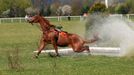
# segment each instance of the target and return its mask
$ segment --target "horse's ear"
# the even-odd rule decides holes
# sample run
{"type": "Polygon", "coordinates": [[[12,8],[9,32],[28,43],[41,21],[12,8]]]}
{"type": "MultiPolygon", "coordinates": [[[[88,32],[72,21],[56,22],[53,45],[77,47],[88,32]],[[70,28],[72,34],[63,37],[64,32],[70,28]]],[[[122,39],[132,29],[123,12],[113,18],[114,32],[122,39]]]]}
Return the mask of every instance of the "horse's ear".
{"type": "Polygon", "coordinates": [[[40,11],[39,16],[42,16],[41,12],[40,11]]]}

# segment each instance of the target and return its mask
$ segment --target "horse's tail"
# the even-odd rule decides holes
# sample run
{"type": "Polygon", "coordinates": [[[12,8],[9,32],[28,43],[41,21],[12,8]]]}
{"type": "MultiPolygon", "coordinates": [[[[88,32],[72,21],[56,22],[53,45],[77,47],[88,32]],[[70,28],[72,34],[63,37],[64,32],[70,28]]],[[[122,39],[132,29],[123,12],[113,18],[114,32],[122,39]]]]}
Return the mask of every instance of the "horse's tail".
{"type": "Polygon", "coordinates": [[[95,38],[88,40],[84,40],[85,43],[93,43],[97,41],[98,40],[99,40],[98,34],[97,34],[93,36],[95,38]]]}
{"type": "Polygon", "coordinates": [[[97,39],[92,39],[88,40],[84,40],[85,43],[93,43],[97,41],[97,39]]]}

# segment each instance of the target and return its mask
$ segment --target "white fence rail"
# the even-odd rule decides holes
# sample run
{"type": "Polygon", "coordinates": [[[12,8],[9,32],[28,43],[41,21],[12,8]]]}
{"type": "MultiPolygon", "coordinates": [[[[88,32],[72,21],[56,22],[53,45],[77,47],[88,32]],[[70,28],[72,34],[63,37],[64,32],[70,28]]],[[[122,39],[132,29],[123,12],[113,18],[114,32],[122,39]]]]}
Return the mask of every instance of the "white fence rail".
{"type": "MultiPolygon", "coordinates": [[[[15,18],[0,18],[0,24],[3,23],[21,23],[26,22],[24,17],[17,17],[15,18]]],[[[47,19],[51,21],[67,21],[68,20],[68,16],[59,16],[61,17],[57,16],[53,16],[49,17],[44,17],[47,19]]],[[[129,14],[125,15],[119,14],[113,14],[109,16],[118,16],[122,18],[125,17],[127,19],[134,21],[134,14],[129,14]]],[[[71,20],[75,20],[80,21],[84,19],[84,17],[82,16],[70,16],[71,20]]]]}
{"type": "MultiPolygon", "coordinates": [[[[18,17],[14,18],[0,18],[0,24],[3,23],[21,23],[26,22],[25,18],[23,17],[18,17]]],[[[68,20],[68,16],[59,16],[61,17],[57,16],[53,16],[49,17],[44,17],[47,19],[51,21],[61,21],[68,20]]],[[[81,20],[82,16],[70,16],[71,20],[81,20]]]]}

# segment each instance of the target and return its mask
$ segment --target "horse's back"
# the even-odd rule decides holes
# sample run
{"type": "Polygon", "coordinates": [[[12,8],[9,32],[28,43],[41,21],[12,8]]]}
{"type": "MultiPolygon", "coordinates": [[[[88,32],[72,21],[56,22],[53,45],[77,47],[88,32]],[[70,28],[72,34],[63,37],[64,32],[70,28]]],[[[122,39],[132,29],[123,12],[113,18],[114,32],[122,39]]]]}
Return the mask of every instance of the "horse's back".
{"type": "Polygon", "coordinates": [[[75,34],[69,34],[69,38],[74,42],[84,43],[83,42],[83,40],[79,35],[75,34]]]}

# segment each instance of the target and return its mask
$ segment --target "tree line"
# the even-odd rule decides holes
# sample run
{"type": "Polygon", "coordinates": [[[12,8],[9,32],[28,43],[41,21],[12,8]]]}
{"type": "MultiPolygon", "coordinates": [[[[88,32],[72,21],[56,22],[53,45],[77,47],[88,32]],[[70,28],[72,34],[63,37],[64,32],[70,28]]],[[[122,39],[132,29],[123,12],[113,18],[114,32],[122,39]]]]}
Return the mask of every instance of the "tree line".
{"type": "Polygon", "coordinates": [[[65,15],[83,15],[85,13],[90,13],[103,12],[107,12],[113,14],[117,13],[119,14],[123,14],[134,13],[134,0],[126,0],[125,2],[121,3],[115,3],[111,5],[107,8],[106,8],[105,4],[100,1],[90,0],[71,0],[71,2],[69,2],[63,3],[59,1],[61,0],[51,0],[49,1],[53,1],[48,4],[47,2],[44,2],[48,0],[0,0],[0,6],[1,4],[0,11],[0,17],[24,17],[26,13],[33,13],[33,14],[37,12],[39,10],[44,16],[48,16],[65,15]]]}

